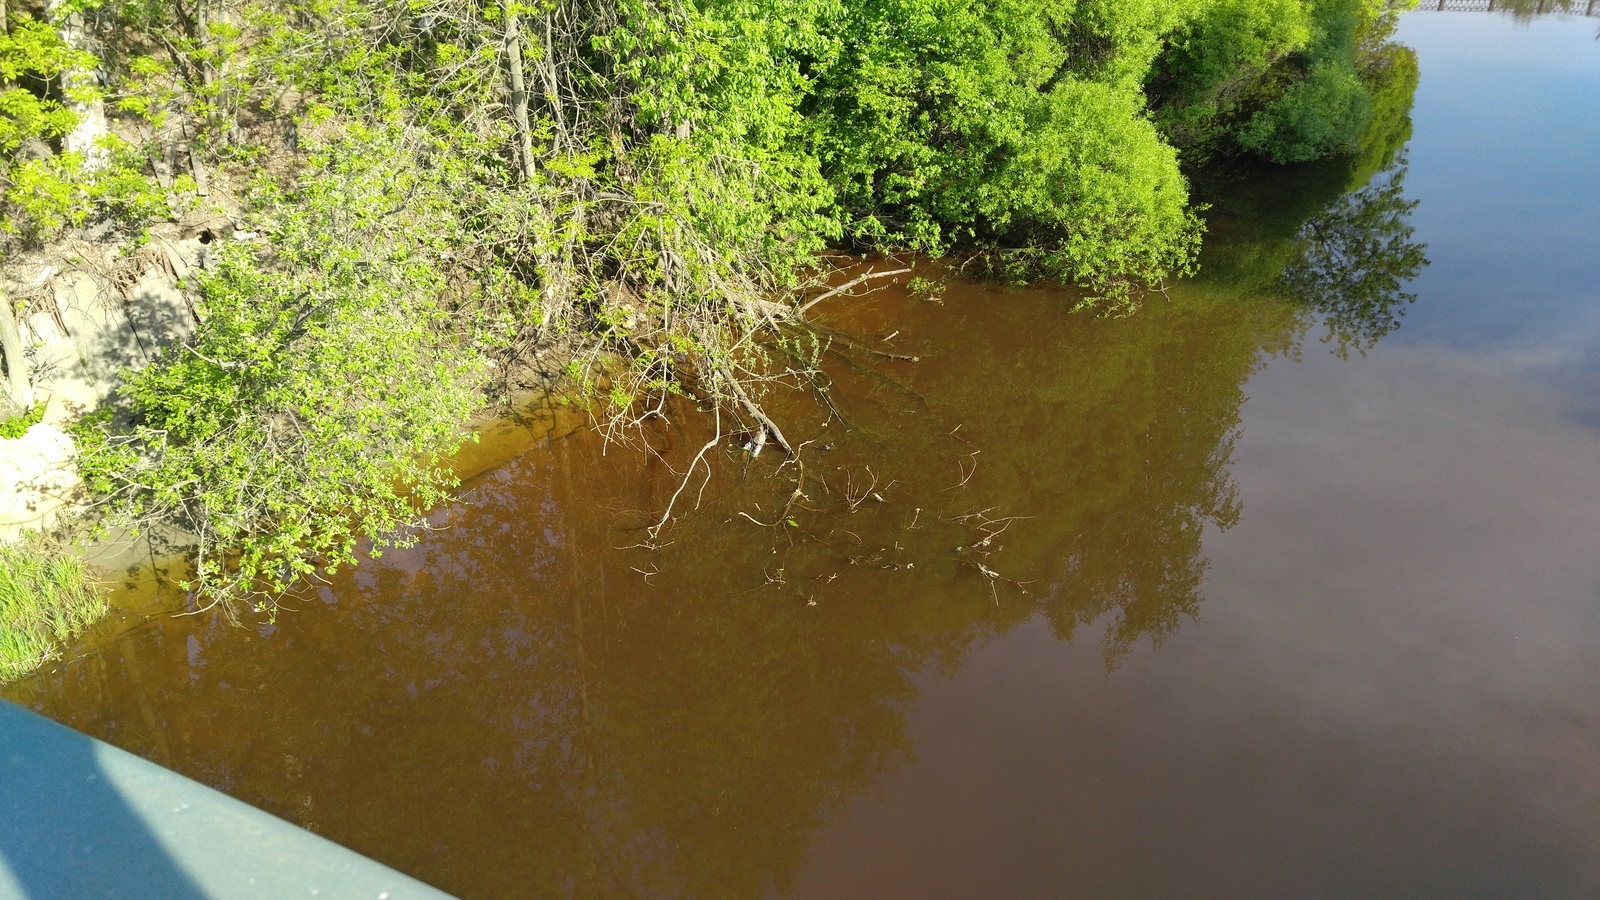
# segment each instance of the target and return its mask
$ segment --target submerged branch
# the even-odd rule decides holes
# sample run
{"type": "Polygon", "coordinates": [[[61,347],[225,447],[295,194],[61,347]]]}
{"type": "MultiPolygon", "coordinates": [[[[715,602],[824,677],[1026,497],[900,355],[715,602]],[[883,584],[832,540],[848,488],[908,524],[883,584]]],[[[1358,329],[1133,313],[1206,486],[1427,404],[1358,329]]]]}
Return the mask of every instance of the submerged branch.
{"type": "MultiPolygon", "coordinates": [[[[682,481],[670,499],[660,520],[647,530],[652,541],[658,536],[660,531],[670,519],[674,505],[688,484],[696,468],[702,461],[705,454],[719,443],[722,437],[720,421],[720,408],[714,407],[715,424],[715,434],[697,453],[687,470],[682,481]]],[[[710,467],[708,463],[707,479],[710,477],[710,467]]]]}

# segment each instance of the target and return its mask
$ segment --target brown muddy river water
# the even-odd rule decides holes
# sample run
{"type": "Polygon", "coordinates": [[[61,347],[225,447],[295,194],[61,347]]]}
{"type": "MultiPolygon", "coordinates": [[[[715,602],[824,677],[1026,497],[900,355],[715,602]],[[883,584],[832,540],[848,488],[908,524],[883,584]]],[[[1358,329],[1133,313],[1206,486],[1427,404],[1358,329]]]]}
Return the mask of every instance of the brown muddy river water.
{"type": "Polygon", "coordinates": [[[1418,50],[1422,73],[1408,153],[1363,189],[1346,167],[1216,176],[1209,278],[1177,287],[1125,320],[1071,314],[1066,293],[955,283],[936,301],[895,288],[818,307],[842,335],[822,361],[837,414],[802,389],[770,396],[805,470],[769,452],[749,462],[730,439],[706,455],[655,550],[642,545],[713,423],[681,412],[645,433],[658,456],[536,421],[528,450],[474,480],[417,546],[339,575],[272,623],[233,628],[217,617],[152,615],[145,624],[4,692],[7,697],[210,784],[463,897],[1595,897],[1600,890],[1600,132],[1600,19],[1409,13],[1399,36],[1418,50]]]}

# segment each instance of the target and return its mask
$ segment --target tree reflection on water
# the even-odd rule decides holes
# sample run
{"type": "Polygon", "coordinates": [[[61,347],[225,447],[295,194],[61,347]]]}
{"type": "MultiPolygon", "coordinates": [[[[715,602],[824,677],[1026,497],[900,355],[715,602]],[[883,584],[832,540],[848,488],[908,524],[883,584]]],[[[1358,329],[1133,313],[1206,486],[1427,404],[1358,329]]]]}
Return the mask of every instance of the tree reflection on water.
{"type": "Polygon", "coordinates": [[[1402,190],[1406,169],[1402,155],[1394,166],[1375,176],[1372,182],[1339,198],[1329,209],[1309,219],[1297,234],[1302,247],[1300,256],[1285,267],[1281,279],[1286,293],[1315,312],[1328,330],[1322,342],[1335,344],[1335,352],[1343,358],[1353,349],[1364,355],[1378,340],[1398,328],[1408,306],[1417,296],[1403,288],[1428,265],[1424,245],[1414,241],[1415,229],[1408,220],[1418,201],[1406,199],[1402,190]]]}

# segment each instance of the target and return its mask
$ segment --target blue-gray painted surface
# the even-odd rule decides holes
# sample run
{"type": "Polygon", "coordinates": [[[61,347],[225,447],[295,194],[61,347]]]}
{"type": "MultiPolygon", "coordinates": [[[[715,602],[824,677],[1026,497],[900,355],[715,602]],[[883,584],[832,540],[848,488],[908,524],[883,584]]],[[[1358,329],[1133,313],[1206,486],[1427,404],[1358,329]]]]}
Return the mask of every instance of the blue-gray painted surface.
{"type": "Polygon", "coordinates": [[[449,895],[188,778],[0,700],[0,900],[64,900],[170,898],[366,898],[370,900],[429,900],[449,895]]]}

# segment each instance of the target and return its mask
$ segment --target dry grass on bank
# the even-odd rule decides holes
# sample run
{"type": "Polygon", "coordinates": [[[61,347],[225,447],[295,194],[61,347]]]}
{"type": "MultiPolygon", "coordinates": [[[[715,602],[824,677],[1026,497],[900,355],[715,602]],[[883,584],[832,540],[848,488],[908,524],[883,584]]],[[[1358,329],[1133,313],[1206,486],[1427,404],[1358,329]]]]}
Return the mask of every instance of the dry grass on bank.
{"type": "Polygon", "coordinates": [[[28,673],[59,652],[61,645],[105,614],[107,605],[102,591],[82,561],[68,550],[36,538],[15,544],[0,544],[0,684],[28,673]]]}

